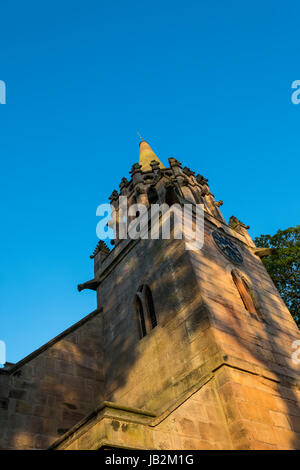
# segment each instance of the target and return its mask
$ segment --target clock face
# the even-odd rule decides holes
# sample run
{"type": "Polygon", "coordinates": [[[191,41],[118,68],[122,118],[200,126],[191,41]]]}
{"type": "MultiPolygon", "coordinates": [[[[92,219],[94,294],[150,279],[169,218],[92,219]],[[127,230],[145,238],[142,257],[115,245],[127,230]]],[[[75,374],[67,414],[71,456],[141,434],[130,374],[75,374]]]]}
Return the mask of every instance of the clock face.
{"type": "Polygon", "coordinates": [[[242,264],[243,262],[243,258],[240,252],[233,242],[222,233],[219,231],[212,231],[212,236],[217,246],[221,251],[228,259],[236,264],[242,264]]]}

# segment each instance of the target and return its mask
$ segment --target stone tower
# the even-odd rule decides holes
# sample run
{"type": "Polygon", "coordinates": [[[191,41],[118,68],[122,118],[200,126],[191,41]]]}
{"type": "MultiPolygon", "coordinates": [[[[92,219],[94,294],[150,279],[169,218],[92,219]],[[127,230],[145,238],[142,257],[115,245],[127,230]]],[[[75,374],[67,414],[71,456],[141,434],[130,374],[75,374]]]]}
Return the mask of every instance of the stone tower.
{"type": "Polygon", "coordinates": [[[298,329],[267,273],[261,260],[269,252],[255,246],[244,224],[232,216],[228,225],[220,212],[221,201],[216,201],[208,186],[208,180],[184,166],[174,158],[169,158],[169,167],[164,167],[147,142],[141,141],[139,163],[132,165],[130,180],[122,179],[119,192],[113,191],[110,200],[114,208],[113,217],[120,222],[118,199],[126,195],[129,205],[142,204],[148,206],[155,203],[204,205],[204,243],[201,250],[187,250],[187,239],[133,239],[121,237],[122,227],[117,225],[111,251],[101,240],[91,257],[94,261],[94,278],[78,286],[79,290],[92,289],[97,293],[97,309],[78,323],[18,363],[0,370],[0,416],[2,421],[0,440],[2,448],[96,449],[106,447],[122,447],[134,449],[294,449],[300,446],[299,366],[293,356],[295,340],[300,338],[298,329]]]}

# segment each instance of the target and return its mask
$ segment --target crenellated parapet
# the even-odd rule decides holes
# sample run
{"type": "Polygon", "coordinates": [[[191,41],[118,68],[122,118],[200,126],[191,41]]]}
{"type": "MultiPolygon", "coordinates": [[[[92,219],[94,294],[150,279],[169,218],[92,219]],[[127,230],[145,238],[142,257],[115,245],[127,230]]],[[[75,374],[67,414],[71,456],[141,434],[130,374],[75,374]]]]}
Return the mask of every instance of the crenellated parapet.
{"type": "Polygon", "coordinates": [[[91,257],[89,258],[94,259],[97,254],[99,253],[102,258],[103,259],[104,259],[109,255],[110,251],[110,250],[104,241],[100,240],[97,245],[92,255],[89,256],[91,257]]]}
{"type": "MultiPolygon", "coordinates": [[[[115,189],[109,198],[112,209],[112,216],[108,226],[114,229],[115,238],[110,243],[115,246],[124,238],[119,234],[123,233],[123,212],[127,211],[134,204],[141,204],[148,208],[154,203],[171,205],[175,203],[184,204],[202,204],[206,213],[221,222],[226,223],[219,208],[224,203],[221,201],[216,201],[210,190],[208,183],[208,179],[201,175],[196,173],[186,166],[183,168],[180,161],[173,157],[168,158],[169,167],[165,167],[146,141],[141,141],[140,145],[139,162],[133,164],[129,173],[131,178],[123,177],[119,185],[119,192],[115,189]],[[127,200],[125,208],[123,200],[127,200]]],[[[128,217],[129,223],[132,217],[128,217]]]]}

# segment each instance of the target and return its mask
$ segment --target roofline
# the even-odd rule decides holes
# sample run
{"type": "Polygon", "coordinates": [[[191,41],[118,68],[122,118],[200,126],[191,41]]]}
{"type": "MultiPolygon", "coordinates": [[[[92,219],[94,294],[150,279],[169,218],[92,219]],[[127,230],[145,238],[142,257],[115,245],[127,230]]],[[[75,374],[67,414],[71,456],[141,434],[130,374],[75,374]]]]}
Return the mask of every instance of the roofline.
{"type": "Polygon", "coordinates": [[[103,307],[100,308],[93,311],[77,322],[49,341],[19,361],[7,370],[0,368],[0,374],[9,375],[13,373],[22,366],[33,359],[53,345],[78,328],[84,324],[99,313],[103,312],[103,307]]]}

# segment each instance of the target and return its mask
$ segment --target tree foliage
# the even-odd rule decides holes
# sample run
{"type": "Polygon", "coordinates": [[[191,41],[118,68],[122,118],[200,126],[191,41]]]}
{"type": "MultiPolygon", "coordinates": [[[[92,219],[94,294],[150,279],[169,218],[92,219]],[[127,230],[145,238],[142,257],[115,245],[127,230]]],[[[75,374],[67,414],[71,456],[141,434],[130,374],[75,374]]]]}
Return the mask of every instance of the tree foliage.
{"type": "Polygon", "coordinates": [[[300,310],[299,312],[300,303],[300,224],[296,227],[291,227],[285,230],[279,230],[273,235],[262,235],[254,240],[257,247],[273,248],[277,249],[275,253],[263,258],[263,262],[270,276],[299,327],[300,325],[300,310]]]}

